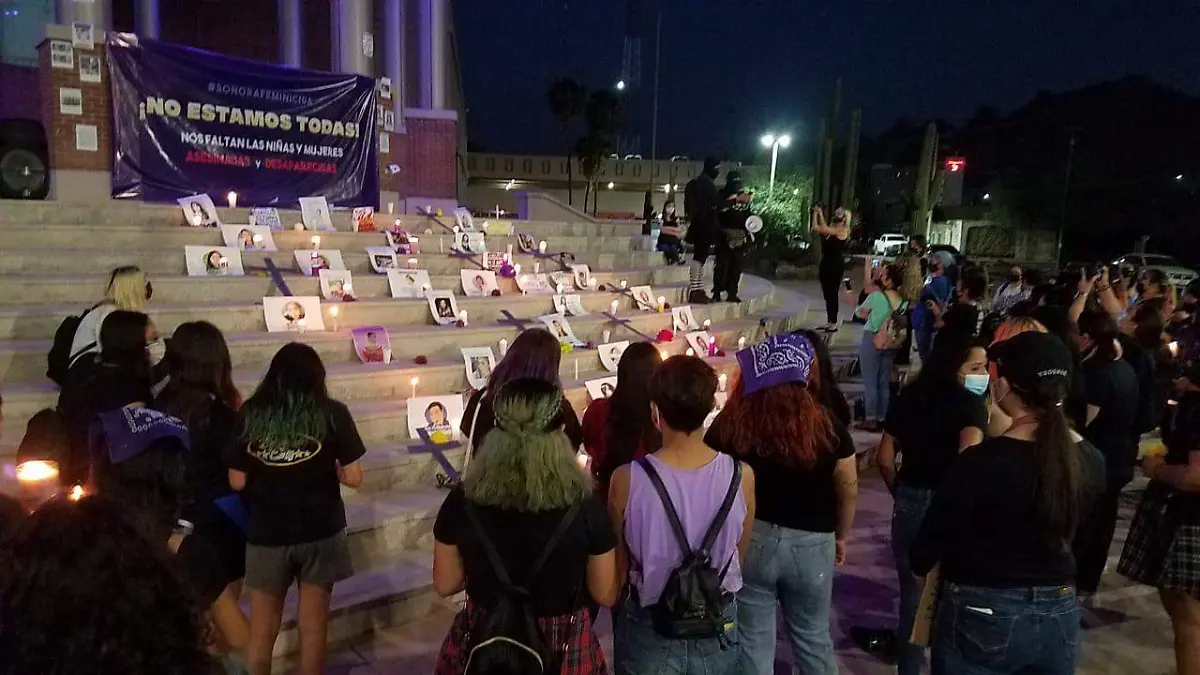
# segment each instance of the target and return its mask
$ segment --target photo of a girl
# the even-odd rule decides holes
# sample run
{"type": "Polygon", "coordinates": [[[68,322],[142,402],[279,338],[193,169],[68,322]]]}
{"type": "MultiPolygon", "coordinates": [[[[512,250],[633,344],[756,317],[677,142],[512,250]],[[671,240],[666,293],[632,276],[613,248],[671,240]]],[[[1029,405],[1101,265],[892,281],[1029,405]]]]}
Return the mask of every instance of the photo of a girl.
{"type": "Polygon", "coordinates": [[[238,245],[243,250],[255,250],[256,246],[254,240],[254,235],[249,229],[242,229],[238,234],[238,245]]]}
{"type": "Polygon", "coordinates": [[[424,414],[426,424],[425,429],[432,443],[443,444],[452,440],[452,430],[447,411],[442,403],[435,401],[426,407],[424,414]]]}
{"type": "Polygon", "coordinates": [[[289,327],[294,326],[297,321],[304,320],[306,315],[304,307],[299,302],[289,302],[284,306],[283,316],[289,327]]]}
{"type": "Polygon", "coordinates": [[[225,271],[225,267],[222,263],[224,257],[220,251],[213,250],[206,254],[204,259],[206,272],[210,275],[222,275],[225,271]]]}

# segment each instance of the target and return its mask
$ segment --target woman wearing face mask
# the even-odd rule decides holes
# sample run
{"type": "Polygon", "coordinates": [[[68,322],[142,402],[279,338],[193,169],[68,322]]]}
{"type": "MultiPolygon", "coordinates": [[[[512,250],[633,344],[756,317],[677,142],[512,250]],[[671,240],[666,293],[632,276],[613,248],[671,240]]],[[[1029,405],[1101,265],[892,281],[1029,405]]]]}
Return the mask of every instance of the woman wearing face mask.
{"type": "Polygon", "coordinates": [[[661,227],[657,245],[657,249],[664,254],[665,262],[669,265],[677,265],[682,263],[682,256],[683,250],[680,237],[681,231],[674,201],[668,198],[663,207],[661,227]]]}
{"type": "Polygon", "coordinates": [[[63,416],[69,440],[70,454],[65,479],[73,483],[81,483],[86,479],[88,466],[87,441],[89,428],[97,415],[131,405],[142,406],[152,400],[151,388],[153,380],[149,347],[158,341],[158,333],[152,321],[144,313],[116,310],[107,315],[100,332],[100,341],[104,346],[98,360],[79,363],[60,393],[57,408],[63,416]]]}
{"type": "Polygon", "coordinates": [[[991,310],[998,314],[1006,314],[1011,307],[1017,303],[1028,299],[1030,295],[1030,288],[1024,281],[1024,271],[1020,265],[1012,265],[1007,280],[1000,285],[991,304],[991,310]]]}
{"type": "Polygon", "coordinates": [[[865,418],[860,426],[863,430],[877,432],[887,414],[890,392],[890,381],[895,354],[894,350],[877,348],[874,341],[877,333],[898,317],[897,313],[905,311],[907,304],[897,291],[902,279],[900,269],[893,265],[878,268],[877,277],[868,259],[864,268],[864,285],[873,287],[872,291],[856,310],[856,314],[866,321],[859,350],[859,358],[863,374],[865,418]]]}
{"type": "Polygon", "coordinates": [[[983,675],[1027,673],[1067,675],[1075,672],[1079,657],[1080,624],[1074,586],[1075,566],[1069,545],[1083,516],[1096,471],[1069,431],[1061,408],[1069,387],[1072,356],[1061,340],[1049,334],[1027,332],[993,346],[989,353],[997,368],[989,386],[990,396],[1014,422],[1004,434],[963,451],[944,478],[911,549],[912,572],[924,577],[940,564],[941,592],[932,634],[932,673],[983,675]]]}
{"type": "Polygon", "coordinates": [[[961,452],[983,441],[988,418],[985,396],[989,382],[986,351],[983,344],[971,340],[939,337],[927,361],[912,382],[904,387],[890,409],[876,456],[881,475],[894,496],[891,541],[900,587],[899,621],[896,636],[896,656],[899,675],[918,675],[924,663],[924,648],[908,643],[922,590],[909,564],[910,549],[936,492],[961,452]],[[896,459],[898,455],[903,457],[902,468],[897,472],[896,459]]]}

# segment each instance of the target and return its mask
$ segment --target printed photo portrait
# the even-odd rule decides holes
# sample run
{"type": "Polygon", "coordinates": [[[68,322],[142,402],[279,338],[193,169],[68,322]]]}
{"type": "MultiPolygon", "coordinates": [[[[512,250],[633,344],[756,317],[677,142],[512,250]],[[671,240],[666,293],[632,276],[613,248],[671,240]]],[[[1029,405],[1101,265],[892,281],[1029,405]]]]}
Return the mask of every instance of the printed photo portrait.
{"type": "Polygon", "coordinates": [[[587,265],[579,264],[577,265],[571,265],[570,267],[576,288],[583,290],[588,290],[591,277],[590,267],[587,265]]]}
{"type": "Polygon", "coordinates": [[[385,237],[388,246],[398,254],[412,255],[421,253],[420,244],[418,238],[409,234],[406,230],[402,229],[385,231],[385,237]]]}
{"type": "Polygon", "coordinates": [[[557,292],[558,285],[562,285],[564,291],[569,290],[574,290],[576,287],[574,275],[569,272],[560,271],[550,273],[549,277],[552,285],[557,292]]]}
{"type": "Polygon", "coordinates": [[[473,389],[479,390],[485,386],[495,365],[495,357],[491,347],[474,347],[461,349],[468,381],[473,389]]]}
{"type": "Polygon", "coordinates": [[[592,380],[585,382],[585,387],[589,396],[593,401],[610,397],[615,389],[617,382],[617,376],[603,378],[592,380]]]}
{"type": "Polygon", "coordinates": [[[517,236],[518,246],[519,250],[525,253],[534,253],[537,249],[537,242],[532,234],[518,233],[517,236]]]}
{"type": "Polygon", "coordinates": [[[426,289],[432,289],[429,273],[425,270],[407,269],[391,269],[387,273],[392,298],[424,298],[426,289]]]}
{"type": "Polygon", "coordinates": [[[342,301],[356,300],[352,279],[352,272],[345,270],[338,270],[320,269],[318,273],[322,297],[327,300],[342,301]]]}
{"type": "Polygon", "coordinates": [[[684,306],[672,307],[673,332],[682,332],[699,330],[700,326],[694,315],[691,307],[686,305],[684,306]]]}
{"type": "Polygon", "coordinates": [[[534,294],[549,294],[555,292],[548,277],[544,272],[539,274],[521,274],[517,276],[516,281],[518,288],[525,293],[534,294]]]}
{"type": "Polygon", "coordinates": [[[300,250],[294,251],[294,256],[299,267],[305,276],[319,276],[319,271],[323,269],[342,271],[347,270],[340,250],[300,250]]]}
{"type": "Polygon", "coordinates": [[[263,298],[264,315],[268,332],[307,331],[324,331],[325,327],[319,298],[315,296],[274,296],[263,298]]]}
{"type": "Polygon", "coordinates": [[[180,198],[176,201],[181,206],[185,220],[188,224],[198,227],[216,227],[221,224],[217,211],[210,196],[206,194],[199,194],[188,197],[180,198]]]}
{"type": "Polygon", "coordinates": [[[476,228],[472,214],[469,209],[462,207],[454,208],[454,213],[455,225],[459,227],[462,232],[475,232],[476,228]]]}
{"type": "Polygon", "coordinates": [[[205,246],[189,245],[185,247],[186,268],[188,276],[244,276],[244,270],[240,249],[230,246],[205,246]]]}
{"type": "Polygon", "coordinates": [[[367,247],[366,250],[371,267],[376,273],[383,274],[387,274],[388,270],[397,269],[398,265],[397,259],[394,250],[389,247],[367,247]]]}
{"type": "Polygon", "coordinates": [[[454,236],[453,249],[461,253],[478,254],[485,253],[487,249],[486,245],[485,234],[481,232],[460,232],[454,236]]]}
{"type": "Polygon", "coordinates": [[[242,251],[278,251],[271,231],[267,226],[251,225],[221,225],[222,237],[226,246],[235,247],[242,251]]]}
{"type": "Polygon", "coordinates": [[[250,216],[250,224],[253,225],[266,227],[272,231],[279,231],[283,229],[281,220],[278,209],[271,207],[266,207],[260,208],[256,207],[251,209],[250,216]]]}
{"type": "Polygon", "coordinates": [[[352,210],[351,217],[351,223],[352,231],[357,232],[374,232],[376,229],[374,221],[375,212],[373,207],[357,207],[352,210]]]}
{"type": "Polygon", "coordinates": [[[422,432],[435,444],[444,444],[456,440],[463,415],[463,402],[460,394],[445,394],[434,396],[422,396],[409,398],[407,402],[407,423],[410,439],[421,439],[422,432]]]}
{"type": "Polygon", "coordinates": [[[639,309],[645,311],[657,311],[657,304],[651,286],[636,286],[629,289],[639,309]]]}
{"type": "Polygon", "coordinates": [[[381,326],[365,326],[354,328],[351,333],[355,351],[361,362],[366,363],[377,363],[381,364],[391,362],[391,351],[390,338],[385,327],[381,326]]]}
{"type": "Polygon", "coordinates": [[[484,252],[481,257],[481,261],[484,267],[493,271],[498,271],[502,266],[503,268],[505,254],[498,252],[484,252]]]}
{"type": "Polygon", "coordinates": [[[499,290],[498,282],[495,272],[488,270],[460,270],[461,283],[464,293],[467,297],[486,297],[491,296],[492,292],[499,290]]]}
{"type": "Polygon", "coordinates": [[[449,325],[455,323],[458,318],[458,310],[455,297],[451,291],[430,291],[426,295],[430,310],[435,322],[441,325],[449,325]]]}
{"type": "Polygon", "coordinates": [[[554,308],[556,313],[572,316],[581,316],[587,314],[587,311],[583,308],[581,296],[577,294],[555,294],[552,298],[554,308]]]}
{"type": "Polygon", "coordinates": [[[624,351],[629,345],[630,341],[621,341],[619,342],[603,344],[598,347],[599,356],[603,366],[610,372],[616,372],[621,357],[624,351]]]}
{"type": "Polygon", "coordinates": [[[711,336],[707,331],[695,331],[686,334],[686,339],[688,346],[694,350],[696,355],[701,357],[708,356],[709,352],[709,347],[711,336]]]}
{"type": "Polygon", "coordinates": [[[538,317],[538,320],[545,325],[550,332],[558,339],[560,343],[570,343],[575,345],[578,341],[565,315],[556,313],[538,317]]]}
{"type": "Polygon", "coordinates": [[[333,225],[327,200],[324,196],[298,198],[303,222],[306,228],[311,231],[328,232],[336,231],[333,225]]]}

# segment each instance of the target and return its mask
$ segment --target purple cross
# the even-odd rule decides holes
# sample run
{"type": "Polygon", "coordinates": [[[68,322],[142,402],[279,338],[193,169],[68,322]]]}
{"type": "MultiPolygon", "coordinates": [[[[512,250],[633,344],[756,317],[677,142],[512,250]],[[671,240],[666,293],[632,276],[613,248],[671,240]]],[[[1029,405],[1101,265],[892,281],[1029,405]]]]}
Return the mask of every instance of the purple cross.
{"type": "Polygon", "coordinates": [[[638,335],[646,341],[655,342],[656,340],[633,327],[629,319],[622,319],[611,313],[606,311],[601,313],[608,318],[610,323],[622,326],[638,335]]]}
{"type": "Polygon", "coordinates": [[[421,444],[406,447],[411,454],[429,453],[433,457],[450,479],[450,484],[457,484],[460,480],[459,473],[453,466],[445,455],[445,451],[462,447],[461,443],[457,441],[441,444],[435,443],[430,440],[427,430],[418,428],[418,434],[421,444]]]}
{"type": "Polygon", "coordinates": [[[460,251],[451,251],[449,255],[453,258],[457,258],[461,260],[466,260],[480,269],[486,271],[487,267],[484,265],[472,254],[460,251]]]}
{"type": "Polygon", "coordinates": [[[274,263],[270,257],[264,257],[264,263],[267,273],[282,296],[291,297],[293,294],[284,279],[281,271],[274,263]]]}
{"type": "Polygon", "coordinates": [[[501,319],[497,323],[513,325],[518,330],[523,332],[531,321],[516,318],[508,309],[503,309],[499,312],[505,317],[501,319]]]}
{"type": "Polygon", "coordinates": [[[537,259],[544,260],[555,263],[559,266],[559,271],[570,271],[569,265],[565,262],[565,258],[569,255],[573,261],[575,256],[567,252],[549,253],[544,254],[535,250],[530,253],[537,259]]]}

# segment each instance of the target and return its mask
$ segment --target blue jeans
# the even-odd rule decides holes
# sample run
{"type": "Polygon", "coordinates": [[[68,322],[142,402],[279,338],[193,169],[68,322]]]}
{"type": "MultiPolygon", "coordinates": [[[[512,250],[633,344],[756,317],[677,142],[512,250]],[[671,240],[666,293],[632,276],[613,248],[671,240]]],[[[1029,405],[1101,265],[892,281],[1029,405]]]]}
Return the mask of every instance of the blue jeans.
{"type": "Polygon", "coordinates": [[[1079,656],[1080,626],[1076,594],[1073,587],[1063,586],[1005,589],[964,586],[948,583],[943,590],[935,621],[932,643],[932,675],[1071,675],[1076,672],[1079,656]]]}
{"type": "Polygon", "coordinates": [[[890,390],[890,379],[895,356],[893,351],[876,349],[873,343],[875,333],[864,330],[860,346],[859,357],[864,386],[865,420],[881,422],[885,419],[889,402],[890,390]]]}
{"type": "Polygon", "coordinates": [[[909,644],[908,640],[911,635],[922,591],[909,563],[910,549],[920,530],[924,518],[934,495],[934,491],[900,485],[896,487],[891,528],[891,543],[899,584],[900,597],[897,630],[897,675],[919,675],[925,660],[924,647],[909,644]]]}
{"type": "Polygon", "coordinates": [[[743,588],[738,594],[738,675],[771,675],[774,671],[777,623],[776,604],[781,606],[786,630],[800,671],[806,675],[836,675],[837,670],[830,628],[830,611],[834,574],[835,534],[790,529],[756,520],[753,527],[750,549],[742,568],[743,588]]]}
{"type": "Polygon", "coordinates": [[[725,612],[727,640],[716,639],[696,640],[674,640],[659,636],[655,631],[649,608],[640,608],[633,600],[627,600],[621,608],[619,622],[614,615],[614,672],[618,675],[735,675],[737,651],[731,640],[736,635],[737,601],[733,600],[725,612]]]}

